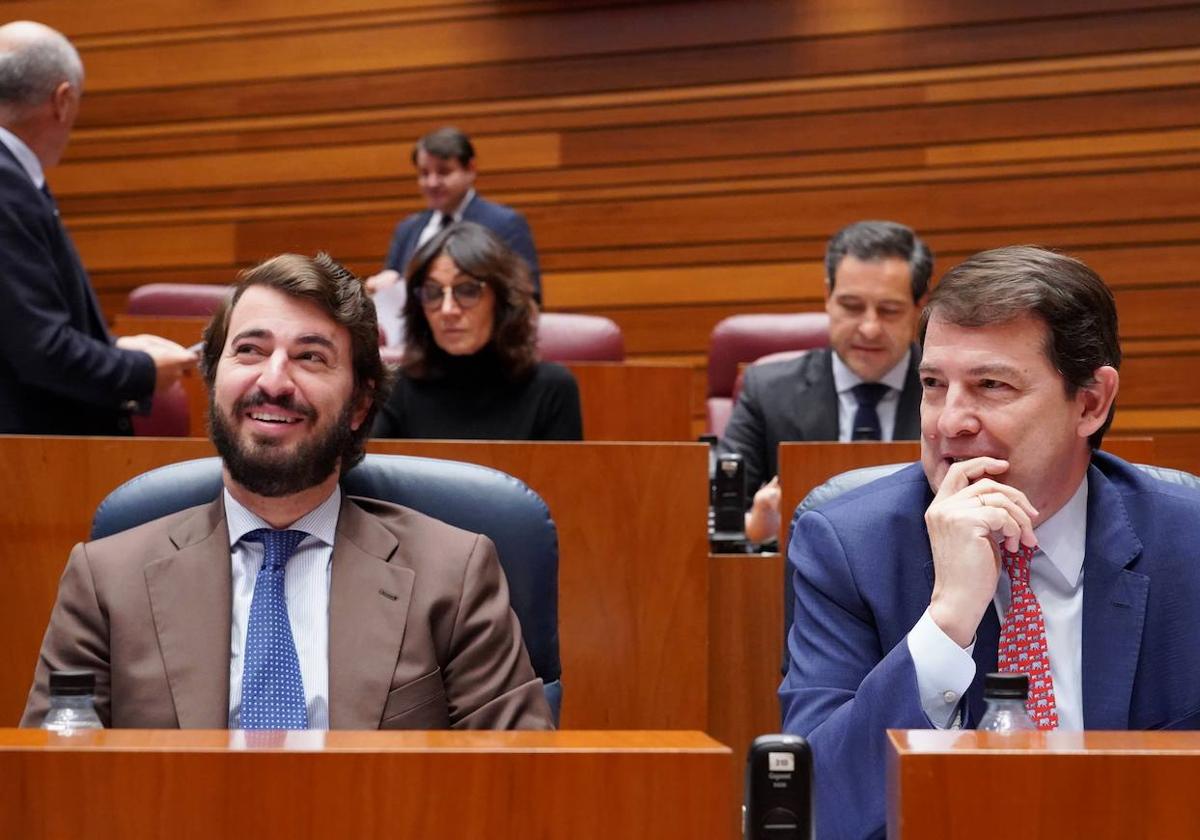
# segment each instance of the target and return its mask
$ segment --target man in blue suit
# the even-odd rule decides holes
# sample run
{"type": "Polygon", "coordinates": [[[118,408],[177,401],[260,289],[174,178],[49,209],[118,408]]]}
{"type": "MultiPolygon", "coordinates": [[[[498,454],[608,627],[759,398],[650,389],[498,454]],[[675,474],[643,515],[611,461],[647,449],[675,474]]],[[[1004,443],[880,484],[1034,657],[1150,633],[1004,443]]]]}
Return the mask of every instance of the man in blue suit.
{"type": "Polygon", "coordinates": [[[195,355],[167,339],[144,335],[111,339],[91,286],[45,182],[45,169],[59,163],[80,106],[84,70],[76,50],[62,34],[35,22],[19,21],[0,26],[0,300],[0,433],[108,435],[131,434],[130,407],[147,405],[155,391],[167,388],[197,361],[195,355]]]}
{"type": "Polygon", "coordinates": [[[998,668],[999,642],[1016,586],[1030,588],[1044,618],[1054,722],[1062,729],[1200,728],[1200,491],[1158,480],[1097,448],[1112,418],[1121,355],[1112,294],[1096,274],[1076,260],[1038,248],[1020,247],[984,252],[953,268],[936,288],[921,321],[922,462],[848,493],[799,519],[788,552],[795,583],[795,620],[789,636],[790,666],[780,690],[785,731],[807,736],[814,752],[818,833],[824,840],[884,836],[886,729],[974,727],[982,714],[982,677],[998,668]],[[1001,552],[1032,551],[1028,585],[1010,572],[1001,552]]]}
{"type": "MultiPolygon", "coordinates": [[[[469,138],[457,128],[443,127],[421,137],[413,147],[412,161],[417,173],[418,186],[427,203],[427,209],[409,216],[397,225],[384,263],[385,269],[367,280],[368,291],[377,296],[377,305],[382,310],[394,309],[395,301],[388,290],[403,279],[405,269],[417,249],[451,223],[466,220],[480,224],[492,231],[527,263],[535,300],[541,302],[540,272],[537,254],[529,226],[524,216],[513,208],[488,201],[477,194],[474,188],[477,173],[474,148],[469,138]]],[[[393,335],[396,319],[388,311],[381,311],[381,324],[388,333],[390,345],[400,343],[393,335]]]]}

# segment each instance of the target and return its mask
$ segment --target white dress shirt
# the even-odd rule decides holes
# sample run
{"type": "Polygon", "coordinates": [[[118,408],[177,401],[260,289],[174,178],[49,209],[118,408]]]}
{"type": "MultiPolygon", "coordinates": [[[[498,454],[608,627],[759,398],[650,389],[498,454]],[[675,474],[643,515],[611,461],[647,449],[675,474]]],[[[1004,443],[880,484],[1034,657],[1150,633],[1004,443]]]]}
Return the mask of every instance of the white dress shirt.
{"type": "MultiPolygon", "coordinates": [[[[854,420],[858,404],[853,388],[865,381],[852,371],[835,352],[831,354],[835,389],[838,395],[839,441],[846,442],[852,439],[854,420]]],[[[880,400],[876,407],[883,441],[893,441],[896,416],[900,395],[904,387],[911,354],[911,347],[896,365],[878,381],[890,387],[888,391],[880,400]]]]}
{"type": "Polygon", "coordinates": [[[45,185],[45,177],[43,168],[35,153],[18,137],[7,129],[0,127],[0,141],[14,156],[29,176],[34,185],[40,190],[45,185]]]}
{"type": "MultiPolygon", "coordinates": [[[[418,249],[442,230],[442,212],[434,211],[431,215],[429,220],[419,235],[414,253],[418,249]]],[[[476,195],[475,189],[471,187],[465,195],[460,203],[451,215],[455,223],[461,221],[466,208],[476,195]]]]}
{"type": "MultiPolygon", "coordinates": [[[[332,551],[341,501],[341,489],[336,486],[330,498],[289,527],[307,533],[286,565],[285,574],[285,595],[292,632],[297,651],[304,690],[310,729],[329,729],[328,690],[328,617],[332,551]]],[[[226,488],[223,495],[229,536],[233,586],[230,659],[229,728],[240,729],[243,663],[248,620],[256,578],[263,562],[263,543],[241,539],[250,531],[272,527],[237,502],[226,488]]]]}
{"type": "MultiPolygon", "coordinates": [[[[1086,540],[1088,485],[1086,475],[1071,499],[1051,517],[1035,529],[1039,545],[1030,565],[1030,585],[1042,608],[1047,637],[1048,653],[1060,730],[1083,730],[1082,689],[1082,636],[1083,568],[1086,540]]],[[[916,671],[922,706],[931,723],[940,728],[947,728],[954,723],[959,702],[975,676],[976,668],[972,658],[973,646],[963,649],[943,632],[931,618],[927,609],[908,636],[907,641],[916,671]]],[[[993,603],[1002,624],[1010,604],[1011,582],[1002,569],[993,603]]]]}

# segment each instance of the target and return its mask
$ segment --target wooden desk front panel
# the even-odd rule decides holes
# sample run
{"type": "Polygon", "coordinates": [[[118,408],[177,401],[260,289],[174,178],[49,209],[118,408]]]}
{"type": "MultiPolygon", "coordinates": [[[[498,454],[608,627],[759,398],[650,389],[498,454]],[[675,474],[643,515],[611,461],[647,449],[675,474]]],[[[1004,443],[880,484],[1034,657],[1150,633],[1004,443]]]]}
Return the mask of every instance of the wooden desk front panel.
{"type": "Polygon", "coordinates": [[[975,840],[1086,838],[1090,840],[1193,839],[1200,833],[1200,803],[1195,792],[1195,780],[1200,774],[1200,732],[1039,732],[1002,735],[975,732],[893,731],[888,733],[889,839],[970,837],[975,840]]]}
{"type": "MultiPolygon", "coordinates": [[[[392,441],[372,444],[372,451],[463,460],[498,468],[526,481],[548,503],[560,533],[560,637],[565,689],[562,724],[570,728],[705,728],[707,720],[707,629],[706,450],[702,444],[497,443],[392,441]]],[[[72,544],[86,538],[95,506],[114,486],[154,466],[214,454],[209,442],[199,439],[52,438],[0,436],[0,545],[7,572],[5,586],[0,588],[0,630],[15,664],[0,679],[0,721],[14,726],[21,712],[58,580],[72,544]]]]}
{"type": "Polygon", "coordinates": [[[85,837],[89,840],[210,840],[214,838],[488,838],[495,840],[562,837],[574,840],[734,838],[737,808],[726,778],[733,760],[729,749],[697,732],[421,733],[289,733],[108,731],[67,740],[40,731],[0,730],[0,777],[11,782],[0,786],[0,836],[25,840],[85,837]]]}

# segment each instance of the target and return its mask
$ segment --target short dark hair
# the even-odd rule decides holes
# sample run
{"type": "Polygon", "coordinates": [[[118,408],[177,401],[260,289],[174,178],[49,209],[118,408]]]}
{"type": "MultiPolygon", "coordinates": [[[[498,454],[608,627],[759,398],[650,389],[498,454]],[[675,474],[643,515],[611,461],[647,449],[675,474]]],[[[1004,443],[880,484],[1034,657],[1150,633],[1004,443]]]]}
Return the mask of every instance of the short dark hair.
{"type": "MultiPolygon", "coordinates": [[[[1036,246],[1013,246],[981,252],[950,270],[937,285],[920,319],[919,338],[923,346],[928,324],[933,315],[956,326],[978,327],[1007,323],[1029,315],[1040,319],[1048,328],[1045,350],[1048,360],[1062,376],[1067,397],[1073,397],[1079,389],[1093,383],[1095,370],[1103,366],[1120,367],[1121,358],[1116,305],[1111,291],[1095,271],[1077,259],[1036,246]]],[[[1088,440],[1093,449],[1099,447],[1115,413],[1115,401],[1104,424],[1088,440]]]]}
{"type": "Polygon", "coordinates": [[[447,254],[461,272],[486,284],[493,290],[495,298],[493,329],[490,344],[495,350],[502,368],[510,379],[519,379],[532,371],[537,362],[537,353],[532,288],[526,263],[488,229],[475,223],[463,221],[450,225],[420,248],[407,266],[407,294],[403,309],[404,331],[404,357],[400,368],[413,379],[429,378],[443,372],[450,357],[437,345],[417,290],[426,280],[433,261],[440,255],[447,254]]]}
{"type": "Polygon", "coordinates": [[[908,262],[914,303],[919,302],[928,290],[933,267],[933,254],[927,245],[907,226],[892,221],[859,221],[842,228],[828,242],[825,254],[826,278],[830,293],[834,287],[837,269],[845,256],[850,255],[860,260],[867,261],[889,258],[898,258],[908,262]]]}
{"type": "Polygon", "coordinates": [[[354,384],[353,400],[357,403],[364,395],[370,398],[370,406],[362,424],[350,437],[341,458],[340,470],[343,474],[362,459],[374,416],[386,398],[390,379],[379,354],[379,332],[375,308],[360,279],[323,252],[314,258],[293,254],[282,254],[240,273],[232,293],[218,308],[205,328],[202,368],[205,381],[212,394],[219,360],[223,352],[233,311],[244,292],[252,286],[265,286],[314,303],[334,321],[348,330],[350,338],[354,384]]]}
{"type": "Polygon", "coordinates": [[[423,151],[432,156],[445,159],[457,159],[464,168],[475,158],[475,150],[468,136],[456,127],[448,126],[430,132],[418,139],[414,145],[411,156],[412,162],[416,165],[418,152],[423,151]]]}

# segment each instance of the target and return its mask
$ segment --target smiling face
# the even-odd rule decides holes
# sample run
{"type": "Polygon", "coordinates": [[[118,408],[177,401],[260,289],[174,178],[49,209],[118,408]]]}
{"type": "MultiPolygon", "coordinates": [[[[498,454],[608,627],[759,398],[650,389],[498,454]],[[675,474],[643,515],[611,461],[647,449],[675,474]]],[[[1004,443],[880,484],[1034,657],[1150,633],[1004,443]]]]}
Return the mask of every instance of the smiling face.
{"type": "Polygon", "coordinates": [[[920,309],[913,299],[910,270],[907,261],[893,257],[865,261],[847,254],[837,266],[835,281],[826,301],[826,310],[830,317],[830,344],[841,359],[853,372],[867,382],[877,382],[901,360],[913,340],[920,309]]]}
{"type": "Polygon", "coordinates": [[[936,492],[953,461],[984,455],[1009,461],[1009,471],[992,478],[1021,490],[1045,520],[1069,500],[1085,474],[1091,456],[1087,437],[1102,424],[1115,392],[1115,371],[1111,368],[1097,369],[1106,386],[1084,387],[1068,398],[1063,377],[1051,364],[1045,351],[1049,331],[1043,321],[1029,315],[1001,324],[967,328],[944,321],[935,312],[928,322],[920,370],[923,392],[921,408],[922,461],[929,482],[936,492]]]}
{"type": "Polygon", "coordinates": [[[424,313],[430,325],[435,343],[446,353],[456,356],[472,355],[485,347],[492,338],[495,316],[495,293],[487,283],[483,284],[482,295],[478,302],[469,308],[463,308],[451,292],[454,286],[461,284],[473,284],[479,281],[461,272],[453,260],[447,254],[440,254],[432,261],[424,283],[441,286],[444,292],[440,304],[433,308],[425,308],[424,313]]]}
{"type": "Polygon", "coordinates": [[[210,399],[210,417],[213,438],[231,478],[254,494],[273,497],[292,494],[336,479],[341,454],[352,432],[363,424],[368,406],[365,397],[356,403],[349,332],[323,312],[315,303],[260,284],[245,289],[230,315],[226,342],[218,361],[210,399]]]}
{"type": "Polygon", "coordinates": [[[453,213],[474,183],[476,172],[473,160],[465,165],[455,157],[438,157],[420,149],[416,153],[415,162],[418,186],[429,208],[441,213],[453,213]]]}

